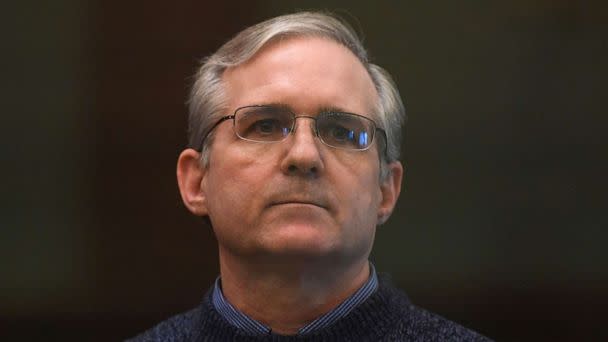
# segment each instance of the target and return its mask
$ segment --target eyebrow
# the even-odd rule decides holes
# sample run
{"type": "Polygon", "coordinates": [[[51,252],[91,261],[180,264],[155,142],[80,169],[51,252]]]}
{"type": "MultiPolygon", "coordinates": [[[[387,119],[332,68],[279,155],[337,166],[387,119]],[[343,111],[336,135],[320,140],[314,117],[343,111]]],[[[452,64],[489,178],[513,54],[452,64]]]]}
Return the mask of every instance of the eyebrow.
{"type": "Polygon", "coordinates": [[[334,112],[347,113],[352,113],[352,112],[336,106],[324,106],[319,108],[318,113],[330,113],[334,112]]]}
{"type": "MultiPolygon", "coordinates": [[[[305,113],[308,114],[316,114],[337,112],[344,113],[353,113],[340,107],[331,105],[325,105],[320,107],[313,113],[305,113]]],[[[290,105],[286,103],[280,102],[269,102],[265,103],[261,103],[261,105],[268,106],[272,106],[286,109],[297,114],[298,114],[296,110],[290,105]]]]}

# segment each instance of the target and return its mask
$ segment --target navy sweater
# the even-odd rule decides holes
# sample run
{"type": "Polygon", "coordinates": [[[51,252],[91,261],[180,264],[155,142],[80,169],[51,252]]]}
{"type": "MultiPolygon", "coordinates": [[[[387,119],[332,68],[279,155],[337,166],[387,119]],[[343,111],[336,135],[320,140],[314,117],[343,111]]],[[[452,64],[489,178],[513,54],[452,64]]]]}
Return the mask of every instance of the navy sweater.
{"type": "Polygon", "coordinates": [[[298,336],[264,335],[250,335],[231,325],[214,309],[211,299],[212,290],[206,294],[200,306],[192,310],[173,317],[159,324],[153,328],[128,341],[137,342],[234,341],[373,341],[487,341],[490,340],[457,324],[415,306],[408,299],[406,295],[394,287],[386,277],[380,277],[379,289],[363,303],[355,308],[349,314],[328,327],[310,334],[298,336]]]}

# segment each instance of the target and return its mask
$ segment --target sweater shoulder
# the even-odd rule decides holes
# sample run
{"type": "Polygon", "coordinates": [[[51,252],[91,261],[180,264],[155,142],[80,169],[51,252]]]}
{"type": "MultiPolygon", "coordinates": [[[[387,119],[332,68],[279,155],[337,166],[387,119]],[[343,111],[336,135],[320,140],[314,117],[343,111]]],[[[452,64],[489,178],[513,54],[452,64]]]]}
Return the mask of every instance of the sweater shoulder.
{"type": "Polygon", "coordinates": [[[381,279],[381,292],[386,298],[387,305],[390,306],[395,320],[393,326],[386,339],[389,341],[492,341],[476,332],[436,314],[419,307],[412,303],[404,292],[394,286],[389,276],[384,275],[381,279]]]}
{"type": "Polygon", "coordinates": [[[193,333],[197,331],[196,327],[201,317],[201,311],[200,306],[196,308],[176,315],[166,320],[159,323],[150,329],[132,338],[125,341],[126,342],[183,342],[193,340],[193,333]]]}
{"type": "Polygon", "coordinates": [[[407,308],[407,313],[403,315],[395,332],[401,339],[394,340],[421,341],[492,341],[484,336],[459,324],[449,320],[441,316],[418,307],[410,303],[407,308]]]}

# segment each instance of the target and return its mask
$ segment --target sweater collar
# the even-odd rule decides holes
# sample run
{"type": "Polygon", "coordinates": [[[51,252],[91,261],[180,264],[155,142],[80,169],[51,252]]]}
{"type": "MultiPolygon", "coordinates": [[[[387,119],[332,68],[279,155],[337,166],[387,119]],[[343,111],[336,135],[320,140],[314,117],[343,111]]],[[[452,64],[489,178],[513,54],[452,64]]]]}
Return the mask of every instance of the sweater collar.
{"type": "MultiPolygon", "coordinates": [[[[338,320],[346,316],[356,307],[362,303],[372,295],[378,289],[378,278],[374,266],[370,262],[370,275],[367,281],[358,290],[336,307],[299,329],[298,335],[304,335],[312,333],[328,327],[338,320]]],[[[220,276],[215,281],[212,297],[212,304],[215,309],[228,323],[237,328],[242,329],[246,334],[258,335],[271,334],[272,330],[267,326],[253,319],[237,309],[229,303],[222,293],[220,276]]]]}

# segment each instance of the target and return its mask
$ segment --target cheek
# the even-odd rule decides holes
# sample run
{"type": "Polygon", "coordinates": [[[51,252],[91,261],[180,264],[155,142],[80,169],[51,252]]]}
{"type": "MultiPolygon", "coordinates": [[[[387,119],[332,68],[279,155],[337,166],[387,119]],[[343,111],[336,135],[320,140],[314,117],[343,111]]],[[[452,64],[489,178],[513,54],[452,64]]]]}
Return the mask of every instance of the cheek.
{"type": "Polygon", "coordinates": [[[378,178],[378,170],[372,167],[360,167],[363,165],[370,165],[369,161],[364,162],[360,161],[348,164],[351,168],[351,172],[344,172],[333,180],[335,184],[341,184],[342,193],[339,195],[343,210],[341,214],[344,221],[359,230],[364,230],[374,228],[377,220],[377,211],[381,202],[381,193],[378,178]]]}
{"type": "Polygon", "coordinates": [[[355,203],[351,206],[356,210],[352,211],[354,224],[358,225],[360,229],[365,230],[370,229],[375,227],[377,220],[377,213],[380,203],[379,190],[376,190],[376,184],[369,182],[356,187],[362,191],[353,194],[355,203]]]}
{"type": "Polygon", "coordinates": [[[341,212],[344,238],[345,250],[353,251],[357,255],[362,251],[369,251],[373,243],[376,229],[377,219],[377,212],[380,204],[378,193],[379,191],[375,190],[376,183],[370,182],[369,177],[364,179],[358,179],[359,184],[355,184],[350,187],[351,191],[349,195],[344,197],[343,207],[345,210],[341,212]],[[346,199],[350,200],[347,203],[346,199]]]}
{"type": "Polygon", "coordinates": [[[249,243],[243,238],[247,236],[247,231],[255,221],[255,213],[260,205],[259,196],[255,195],[260,191],[258,187],[260,183],[255,175],[246,164],[238,163],[226,163],[216,160],[215,164],[210,164],[208,183],[207,199],[210,219],[216,236],[221,245],[231,249],[240,248],[249,243]]]}
{"type": "MultiPolygon", "coordinates": [[[[235,149],[224,149],[223,154],[212,154],[209,169],[209,176],[207,180],[208,198],[210,208],[210,217],[215,212],[219,213],[234,212],[240,216],[246,214],[242,211],[250,207],[254,207],[257,201],[261,198],[262,190],[271,176],[270,171],[270,162],[267,157],[260,153],[259,149],[237,148],[235,149]]],[[[233,218],[236,215],[226,215],[233,218]]]]}
{"type": "Polygon", "coordinates": [[[347,191],[349,197],[354,201],[353,208],[366,208],[378,206],[380,202],[379,201],[381,195],[379,183],[379,162],[375,162],[375,154],[366,155],[352,154],[346,154],[338,161],[342,166],[341,171],[335,175],[333,181],[343,183],[341,187],[347,191]]]}

